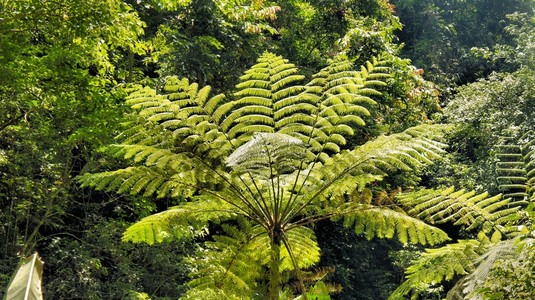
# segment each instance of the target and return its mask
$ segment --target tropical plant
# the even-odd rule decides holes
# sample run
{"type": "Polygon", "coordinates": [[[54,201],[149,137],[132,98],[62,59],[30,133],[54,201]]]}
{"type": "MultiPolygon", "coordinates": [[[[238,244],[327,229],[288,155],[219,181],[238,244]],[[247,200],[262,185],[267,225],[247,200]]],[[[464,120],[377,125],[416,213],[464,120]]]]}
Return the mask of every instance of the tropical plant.
{"type": "Polygon", "coordinates": [[[278,299],[283,290],[283,282],[292,274],[297,278],[303,298],[307,297],[302,271],[319,261],[319,251],[311,225],[322,219],[343,220],[345,225],[369,237],[396,238],[404,243],[437,244],[449,239],[444,232],[402,212],[373,204],[365,187],[396,171],[410,171],[440,157],[442,144],[432,140],[448,127],[424,125],[396,134],[379,137],[351,150],[342,150],[348,136],[354,134],[356,126],[364,125],[363,118],[375,102],[371,97],[379,93],[373,87],[382,85],[387,70],[378,59],[370,62],[359,71],[354,71],[350,62],[343,59],[336,60],[316,74],[307,85],[298,84],[304,79],[295,66],[279,56],[266,52],[240,79],[232,99],[228,100],[221,94],[210,97],[210,87],[201,88],[185,79],[169,78],[161,94],[147,87],[136,87],[129,90],[128,103],[138,110],[137,116],[120,137],[123,142],[106,147],[105,152],[131,161],[133,166],[113,171],[83,175],[79,179],[83,186],[122,193],[186,199],[178,206],[145,218],[128,228],[123,237],[124,241],[153,243],[176,239],[188,239],[204,236],[209,228],[211,234],[200,254],[203,258],[192,270],[191,288],[185,297],[209,299],[225,297],[232,299],[241,297],[278,299]]]}
{"type": "Polygon", "coordinates": [[[504,60],[504,56],[488,60],[484,56],[474,55],[473,48],[489,49],[494,47],[497,40],[500,44],[514,47],[519,46],[506,27],[512,23],[507,19],[507,15],[517,12],[523,12],[533,17],[533,0],[512,0],[506,3],[498,0],[474,1],[451,0],[447,1],[423,1],[419,0],[399,1],[394,0],[395,10],[404,26],[403,30],[397,32],[400,42],[405,44],[403,54],[411,59],[416,66],[425,68],[429,78],[445,88],[451,88],[457,85],[475,81],[480,78],[488,75],[493,71],[503,71],[511,68],[511,64],[504,60]]]}
{"type": "Polygon", "coordinates": [[[517,291],[519,295],[530,289],[530,275],[524,273],[523,267],[532,261],[530,256],[526,254],[531,239],[533,196],[533,132],[533,71],[529,66],[533,63],[532,46],[533,21],[527,13],[510,16],[511,20],[518,23],[507,28],[508,32],[514,36],[517,49],[523,49],[514,56],[511,45],[498,45],[488,56],[494,59],[503,58],[520,67],[516,72],[495,74],[486,79],[459,88],[456,96],[450,102],[445,111],[451,122],[457,124],[459,129],[455,134],[453,146],[457,151],[458,157],[452,167],[462,166],[463,175],[451,174],[459,186],[469,185],[478,190],[488,190],[490,194],[505,193],[490,198],[487,193],[462,196],[467,192],[422,191],[408,197],[414,213],[432,217],[433,221],[451,221],[463,226],[463,231],[473,238],[459,241],[443,248],[429,250],[408,269],[407,280],[391,297],[395,299],[411,294],[416,297],[424,290],[437,287],[441,281],[458,281],[446,296],[450,299],[492,297],[505,298],[504,288],[517,291]],[[519,281],[514,280],[512,266],[519,266],[519,281]],[[456,193],[455,201],[449,198],[456,193]]]}
{"type": "MultiPolygon", "coordinates": [[[[12,0],[0,2],[1,19],[0,26],[0,130],[0,279],[0,286],[5,287],[20,257],[26,257],[38,250],[49,262],[62,259],[57,252],[47,253],[45,249],[50,240],[49,235],[60,236],[65,239],[82,239],[90,219],[86,219],[88,201],[73,179],[92,156],[92,150],[111,142],[116,122],[123,115],[122,104],[110,91],[120,77],[115,77],[120,68],[114,64],[116,59],[122,59],[124,51],[142,55],[144,46],[139,40],[144,24],[125,1],[115,0],[82,1],[76,0],[43,1],[23,0],[12,0]]],[[[58,273],[48,264],[44,271],[49,284],[58,273]]],[[[87,278],[72,276],[64,280],[79,283],[87,278]]],[[[69,288],[72,294],[82,289],[77,289],[80,285],[72,284],[69,288]]],[[[6,289],[0,288],[0,298],[4,297],[6,289]]],[[[80,250],[73,247],[71,254],[80,250]]],[[[49,292],[51,298],[59,299],[49,292]]]]}
{"type": "Polygon", "coordinates": [[[535,178],[534,162],[532,157],[535,152],[535,138],[533,138],[533,133],[529,131],[519,138],[517,142],[512,142],[512,137],[506,137],[502,143],[496,145],[496,159],[497,157],[496,169],[498,186],[499,190],[505,193],[504,197],[511,197],[521,204],[526,204],[532,201],[534,189],[533,185],[535,178]]]}
{"type": "Polygon", "coordinates": [[[533,149],[534,139],[529,139],[529,133],[519,139],[518,143],[506,143],[498,145],[498,177],[499,187],[508,194],[489,197],[488,193],[477,194],[473,191],[468,192],[464,190],[457,191],[453,188],[438,190],[422,190],[401,195],[397,199],[402,206],[409,208],[408,214],[418,217],[432,224],[450,222],[458,226],[464,226],[463,230],[467,232],[478,232],[477,238],[461,240],[437,249],[429,249],[407,269],[407,280],[391,295],[391,299],[399,299],[410,293],[414,299],[421,293],[445,281],[449,281],[458,276],[464,276],[448,294],[448,299],[461,299],[475,297],[481,292],[480,284],[488,280],[489,274],[498,258],[510,263],[517,243],[514,239],[531,224],[532,220],[523,208],[528,204],[533,202],[533,149]]]}
{"type": "Polygon", "coordinates": [[[43,296],[41,286],[42,281],[43,263],[37,253],[34,254],[24,259],[21,263],[8,287],[5,299],[16,300],[42,300],[43,296]]]}
{"type": "Polygon", "coordinates": [[[473,289],[476,295],[488,299],[528,299],[533,296],[534,286],[534,280],[533,265],[535,261],[534,253],[534,246],[535,238],[533,228],[533,203],[526,210],[530,215],[530,224],[527,226],[521,226],[521,234],[513,240],[505,241],[490,254],[495,256],[485,260],[486,262],[480,266],[487,269],[482,272],[474,272],[475,275],[480,277],[468,277],[466,281],[456,285],[457,289],[452,289],[451,293],[453,298],[455,292],[462,291],[461,295],[468,294],[473,289]],[[476,287],[473,283],[478,283],[476,287]]]}

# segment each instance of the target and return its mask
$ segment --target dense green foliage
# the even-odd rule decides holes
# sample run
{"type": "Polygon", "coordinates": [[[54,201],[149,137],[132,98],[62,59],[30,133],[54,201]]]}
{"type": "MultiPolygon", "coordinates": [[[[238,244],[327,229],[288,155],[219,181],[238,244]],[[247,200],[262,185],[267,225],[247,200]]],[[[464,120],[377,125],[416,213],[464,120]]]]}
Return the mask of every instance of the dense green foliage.
{"type": "Polygon", "coordinates": [[[532,298],[533,180],[532,164],[535,81],[534,0],[419,1],[355,0],[334,1],[316,0],[87,0],[0,0],[0,297],[4,296],[13,273],[22,260],[37,251],[44,261],[43,288],[46,299],[154,299],[199,298],[217,282],[229,288],[229,294],[269,295],[270,276],[288,299],[306,289],[310,299],[385,299],[405,280],[394,295],[413,293],[423,299],[446,297],[457,300],[473,292],[492,299],[532,298]],[[447,134],[448,154],[433,148],[442,158],[428,167],[427,147],[427,123],[454,123],[455,129],[447,134]],[[270,215],[281,218],[287,244],[279,244],[278,272],[269,246],[276,234],[266,223],[270,215]],[[429,224],[440,227],[453,241],[440,248],[424,251],[412,243],[439,243],[446,235],[428,236],[417,233],[440,232],[429,224]],[[184,216],[171,231],[167,222],[174,213],[184,216]],[[139,236],[147,222],[157,230],[155,235],[139,236]],[[235,202],[210,202],[210,194],[235,202]],[[120,242],[122,240],[151,241],[151,245],[120,242]],[[228,212],[225,205],[238,204],[241,210],[228,212]],[[101,190],[81,186],[75,177],[101,190]],[[100,181],[85,174],[102,172],[100,181]],[[394,238],[398,241],[380,240],[376,237],[394,238]],[[266,152],[275,160],[263,159],[266,152]],[[298,206],[295,211],[280,208],[298,206]]]}
{"type": "MultiPolygon", "coordinates": [[[[1,39],[0,62],[0,154],[1,158],[0,204],[2,208],[0,214],[1,273],[0,280],[4,286],[16,265],[18,252],[22,257],[37,250],[46,257],[46,263],[55,261],[45,250],[52,238],[62,239],[71,235],[82,238],[84,226],[95,224],[82,212],[86,205],[82,205],[90,196],[74,197],[79,189],[72,179],[92,156],[92,150],[111,140],[113,130],[122,114],[118,98],[110,91],[114,83],[113,74],[118,71],[113,62],[122,58],[121,51],[133,51],[140,53],[136,39],[142,32],[142,24],[131,9],[119,1],[62,1],[46,2],[22,1],[1,1],[2,20],[0,24],[1,39]],[[82,211],[74,212],[81,205],[82,211]]],[[[54,268],[45,268],[45,283],[47,274],[54,274],[54,268]]]]}
{"type": "Polygon", "coordinates": [[[160,95],[147,88],[135,87],[126,101],[139,111],[140,122],[123,132],[123,142],[109,147],[106,151],[114,156],[131,160],[133,166],[113,171],[85,175],[80,179],[83,185],[109,191],[150,196],[180,198],[188,201],[173,208],[143,219],[126,230],[122,240],[152,244],[171,239],[191,239],[207,231],[211,222],[221,223],[225,234],[214,236],[215,242],[207,242],[208,251],[202,255],[210,263],[198,267],[186,297],[207,299],[216,296],[278,299],[287,270],[294,272],[304,298],[306,289],[301,270],[310,267],[320,259],[314,232],[309,226],[322,219],[344,219],[344,225],[371,238],[396,238],[403,243],[437,244],[448,239],[443,232],[405,214],[374,203],[365,197],[353,194],[397,171],[411,171],[439,157],[441,144],[431,140],[444,128],[427,126],[414,127],[402,133],[379,137],[349,151],[341,151],[346,143],[346,136],[352,136],[358,126],[366,125],[361,117],[370,114],[368,110],[375,102],[370,96],[380,94],[372,87],[386,84],[380,79],[387,76],[379,61],[369,62],[357,72],[347,60],[337,60],[319,72],[305,86],[298,83],[304,78],[292,64],[270,53],[265,53],[241,78],[230,101],[221,94],[210,97],[210,87],[201,88],[185,79],[170,78],[160,95]],[[263,266],[269,274],[267,281],[262,275],[263,266]]]}
{"type": "Polygon", "coordinates": [[[513,0],[505,2],[498,0],[476,0],[472,1],[456,0],[437,1],[406,0],[402,1],[392,1],[404,27],[403,31],[399,33],[400,41],[406,44],[403,51],[419,67],[424,67],[430,78],[445,87],[452,88],[457,84],[472,82],[496,70],[511,70],[511,66],[504,56],[489,60],[489,57],[478,55],[478,51],[474,52],[475,48],[484,49],[491,49],[497,44],[514,46],[516,44],[511,35],[506,29],[507,25],[507,15],[517,12],[525,12],[532,13],[533,5],[533,0],[513,0]]]}
{"type": "Polygon", "coordinates": [[[459,125],[451,139],[455,151],[442,171],[438,182],[473,188],[480,191],[486,190],[493,194],[504,193],[487,199],[488,192],[479,196],[469,195],[466,200],[455,200],[454,204],[442,197],[426,200],[430,193],[424,192],[425,197],[417,198],[415,204],[419,201],[428,201],[413,207],[412,211],[433,205],[432,210],[426,209],[424,214],[461,225],[464,219],[463,231],[467,231],[466,239],[439,249],[428,250],[409,270],[408,281],[397,290],[393,297],[412,292],[416,295],[436,286],[439,281],[458,279],[454,276],[465,275],[447,295],[448,299],[463,299],[477,294],[496,299],[507,297],[504,292],[507,288],[514,299],[529,296],[529,276],[519,275],[523,272],[520,268],[518,281],[511,279],[514,267],[534,263],[522,253],[527,248],[513,236],[519,236],[529,242],[532,236],[528,232],[532,225],[533,181],[533,138],[532,134],[533,80],[533,10],[508,16],[512,23],[504,29],[511,36],[512,44],[497,44],[482,52],[491,60],[499,59],[508,63],[511,71],[492,74],[488,77],[458,88],[457,93],[450,101],[445,111],[449,121],[459,125]],[[445,272],[426,272],[431,268],[449,265],[445,272]],[[457,218],[471,211],[472,216],[457,218]],[[466,204],[478,206],[472,208],[462,207],[466,204]],[[449,257],[442,263],[435,263],[449,257]]]}

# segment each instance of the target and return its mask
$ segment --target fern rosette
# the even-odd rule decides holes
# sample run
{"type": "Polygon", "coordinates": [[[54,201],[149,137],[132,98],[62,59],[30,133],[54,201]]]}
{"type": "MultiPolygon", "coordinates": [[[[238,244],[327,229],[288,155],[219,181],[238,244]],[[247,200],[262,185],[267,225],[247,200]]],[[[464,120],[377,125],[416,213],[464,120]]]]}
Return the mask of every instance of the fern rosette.
{"type": "Polygon", "coordinates": [[[112,155],[132,161],[133,166],[115,171],[84,175],[80,179],[83,185],[113,191],[151,196],[180,198],[186,201],[173,208],[145,218],[128,228],[124,236],[125,241],[154,243],[172,239],[190,239],[202,236],[211,225],[220,224],[224,234],[214,235],[206,243],[202,254],[206,260],[194,269],[188,297],[226,295],[229,299],[250,298],[259,294],[277,300],[283,288],[283,279],[290,270],[297,278],[302,296],[306,298],[306,284],[301,271],[319,262],[320,251],[311,225],[319,220],[343,218],[346,225],[369,237],[396,238],[405,243],[437,244],[448,239],[442,231],[404,213],[370,203],[351,203],[346,196],[397,171],[409,171],[429,163],[443,152],[443,145],[435,140],[447,127],[426,125],[413,128],[401,133],[380,137],[353,149],[344,149],[348,138],[361,126],[375,104],[373,97],[381,94],[374,88],[385,84],[383,79],[389,77],[382,61],[373,60],[356,72],[349,61],[339,59],[317,73],[308,84],[302,84],[304,78],[293,64],[271,53],[266,53],[241,77],[231,98],[220,95],[210,96],[210,87],[201,88],[185,79],[169,78],[161,93],[142,87],[131,89],[127,102],[137,111],[138,121],[119,137],[122,142],[108,147],[106,151],[112,155]]]}

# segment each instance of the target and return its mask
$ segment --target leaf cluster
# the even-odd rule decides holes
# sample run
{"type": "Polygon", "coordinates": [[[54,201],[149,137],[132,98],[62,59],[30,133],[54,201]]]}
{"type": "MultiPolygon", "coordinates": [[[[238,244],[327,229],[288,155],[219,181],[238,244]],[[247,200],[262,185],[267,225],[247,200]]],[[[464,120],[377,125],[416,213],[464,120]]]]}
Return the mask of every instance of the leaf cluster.
{"type": "Polygon", "coordinates": [[[231,99],[221,94],[210,97],[210,87],[201,87],[184,79],[170,78],[161,93],[142,87],[131,88],[127,102],[138,111],[137,116],[119,138],[122,142],[106,147],[104,151],[116,157],[131,161],[132,167],[78,177],[82,185],[112,191],[150,196],[181,198],[188,201],[168,210],[145,218],[125,231],[124,240],[151,243],[166,241],[171,238],[190,239],[200,236],[211,224],[220,223],[226,234],[213,236],[214,242],[205,243],[213,259],[194,276],[191,293],[203,293],[203,297],[217,294],[220,289],[229,293],[228,297],[238,297],[238,290],[248,294],[259,290],[256,271],[242,266],[251,265],[270,270],[268,295],[272,298],[280,291],[281,275],[292,269],[303,293],[306,287],[300,269],[309,267],[319,260],[319,249],[309,225],[323,219],[341,217],[358,232],[366,232],[369,237],[397,238],[405,243],[410,241],[425,244],[436,244],[447,240],[446,233],[402,213],[365,203],[348,202],[345,195],[364,188],[393,172],[414,170],[440,157],[444,145],[435,140],[448,126],[422,126],[409,129],[402,133],[380,137],[352,150],[343,150],[347,137],[353,135],[375,103],[372,97],[379,95],[375,87],[384,85],[387,69],[375,59],[356,72],[347,60],[337,60],[316,74],[308,84],[300,84],[304,78],[293,64],[271,53],[265,53],[241,78],[231,99]],[[231,220],[238,220],[238,228],[228,225],[231,220]]]}
{"type": "MultiPolygon", "coordinates": [[[[474,284],[483,274],[487,274],[502,246],[510,241],[501,242],[502,239],[512,238],[518,234],[518,226],[514,226],[520,218],[520,206],[511,206],[512,198],[505,199],[500,195],[489,197],[488,193],[477,194],[473,191],[457,190],[449,188],[440,190],[422,190],[410,193],[405,193],[398,197],[399,204],[409,209],[408,213],[418,217],[430,223],[443,223],[450,222],[456,225],[462,225],[466,231],[478,232],[477,239],[463,240],[435,249],[429,249],[408,268],[406,273],[407,280],[391,295],[391,299],[400,299],[409,294],[414,300],[422,293],[443,281],[449,281],[458,276],[470,275],[462,281],[464,286],[474,284]]],[[[471,294],[474,290],[473,286],[466,293],[471,294]]]]}

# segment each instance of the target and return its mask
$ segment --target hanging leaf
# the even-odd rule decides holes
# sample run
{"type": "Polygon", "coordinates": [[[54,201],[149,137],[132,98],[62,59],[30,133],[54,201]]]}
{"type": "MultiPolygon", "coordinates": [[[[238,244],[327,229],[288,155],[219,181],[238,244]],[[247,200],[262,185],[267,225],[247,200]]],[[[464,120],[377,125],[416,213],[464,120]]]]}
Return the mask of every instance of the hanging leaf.
{"type": "Polygon", "coordinates": [[[43,263],[36,252],[33,255],[23,260],[9,286],[5,299],[8,300],[42,300],[43,298],[41,286],[42,280],[43,263]]]}

